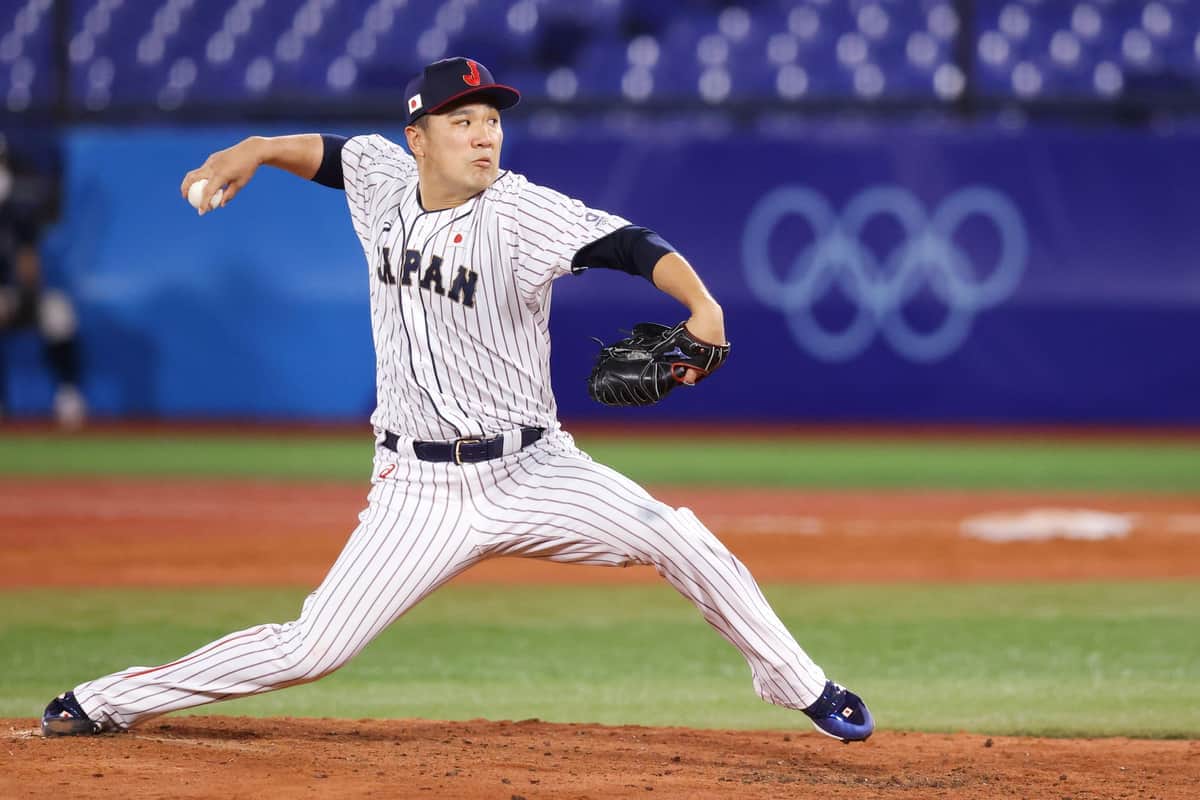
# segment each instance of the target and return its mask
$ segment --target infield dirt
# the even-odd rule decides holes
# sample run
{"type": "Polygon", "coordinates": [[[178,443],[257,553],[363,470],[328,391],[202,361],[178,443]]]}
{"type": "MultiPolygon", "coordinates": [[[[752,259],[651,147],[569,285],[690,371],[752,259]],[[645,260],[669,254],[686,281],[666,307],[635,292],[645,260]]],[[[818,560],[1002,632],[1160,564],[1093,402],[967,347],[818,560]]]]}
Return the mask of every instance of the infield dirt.
{"type": "MultiPolygon", "coordinates": [[[[814,491],[751,489],[686,489],[662,487],[654,495],[674,506],[690,506],[762,582],[817,582],[1154,579],[1200,577],[1200,497],[1185,494],[856,491],[814,491]],[[1129,535],[1096,541],[1054,539],[996,544],[962,536],[960,523],[975,514],[1045,508],[1101,510],[1130,518],[1129,535]],[[852,575],[832,574],[820,553],[836,552],[855,567],[852,575]]],[[[201,480],[48,480],[6,479],[0,483],[0,542],[5,546],[0,585],[12,587],[62,584],[99,586],[316,585],[340,551],[365,501],[365,485],[201,480]],[[40,566],[70,552],[73,570],[47,571],[40,566]]],[[[660,581],[653,569],[565,566],[532,560],[498,559],[477,566],[455,579],[456,583],[616,583],[660,581]]]]}
{"type": "MultiPolygon", "coordinates": [[[[283,797],[611,798],[615,797],[778,798],[1178,798],[1200,797],[1200,741],[1071,740],[880,732],[864,745],[843,746],[811,732],[727,731],[482,721],[463,722],[166,717],[125,734],[83,739],[42,739],[33,720],[0,720],[5,739],[0,755],[0,798],[94,795],[128,798],[283,797]]],[[[813,552],[837,550],[855,565],[854,582],[1194,578],[1200,576],[1200,498],[1181,495],[977,492],[687,491],[662,487],[655,494],[668,503],[692,507],[763,582],[839,580],[813,552]],[[989,543],[962,536],[961,522],[973,514],[1049,507],[1089,509],[1127,515],[1129,534],[1104,540],[989,543]]],[[[364,498],[364,488],[355,486],[233,481],[13,480],[0,482],[0,585],[11,588],[51,585],[316,585],[344,542],[364,498]],[[57,572],[36,568],[69,551],[74,569],[57,572]]],[[[459,577],[460,582],[525,583],[658,581],[653,570],[568,567],[507,559],[484,564],[459,577]]]]}
{"type": "Polygon", "coordinates": [[[1128,740],[1041,740],[1018,738],[881,732],[863,745],[842,745],[814,733],[725,731],[511,722],[357,721],[190,717],[150,723],[134,733],[82,739],[42,739],[27,724],[9,729],[5,746],[12,764],[0,778],[0,797],[111,796],[125,798],[253,798],[267,800],[301,797],[437,797],[462,799],[683,797],[688,798],[1003,798],[1155,798],[1159,800],[1193,799],[1200,776],[1200,742],[1128,740]]]}

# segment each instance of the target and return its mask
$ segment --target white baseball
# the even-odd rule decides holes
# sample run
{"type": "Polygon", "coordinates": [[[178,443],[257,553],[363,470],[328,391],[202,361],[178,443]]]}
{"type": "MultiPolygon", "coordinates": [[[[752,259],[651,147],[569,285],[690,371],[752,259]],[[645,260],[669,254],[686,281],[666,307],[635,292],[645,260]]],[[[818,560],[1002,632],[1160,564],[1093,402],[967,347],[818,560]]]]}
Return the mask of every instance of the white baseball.
{"type": "MultiPolygon", "coordinates": [[[[188,190],[188,202],[199,211],[204,192],[208,184],[208,179],[200,179],[191,184],[188,190]]],[[[219,206],[223,198],[223,189],[218,189],[211,198],[210,203],[210,208],[215,209],[219,206]]]]}

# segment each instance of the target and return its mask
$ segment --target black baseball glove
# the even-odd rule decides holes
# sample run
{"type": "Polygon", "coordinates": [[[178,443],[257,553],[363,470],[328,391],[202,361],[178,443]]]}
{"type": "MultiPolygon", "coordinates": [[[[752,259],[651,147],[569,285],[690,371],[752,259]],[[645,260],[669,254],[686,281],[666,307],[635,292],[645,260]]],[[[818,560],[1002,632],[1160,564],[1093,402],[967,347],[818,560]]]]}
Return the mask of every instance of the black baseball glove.
{"type": "Polygon", "coordinates": [[[588,381],[588,392],[593,399],[605,405],[624,406],[643,406],[655,404],[674,388],[682,384],[689,367],[698,371],[697,382],[710,374],[724,363],[729,353],[730,345],[714,345],[695,338],[688,332],[683,323],[670,327],[655,323],[638,323],[633,329],[630,336],[611,345],[603,346],[588,381]]]}

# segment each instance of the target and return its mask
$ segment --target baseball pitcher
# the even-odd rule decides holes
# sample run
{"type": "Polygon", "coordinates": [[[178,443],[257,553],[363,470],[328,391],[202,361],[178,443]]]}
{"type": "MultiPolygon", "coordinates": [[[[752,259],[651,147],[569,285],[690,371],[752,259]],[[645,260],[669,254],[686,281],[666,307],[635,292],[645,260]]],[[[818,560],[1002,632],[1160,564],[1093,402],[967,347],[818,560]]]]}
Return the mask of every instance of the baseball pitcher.
{"type": "Polygon", "coordinates": [[[721,310],[686,260],[658,234],[501,169],[502,112],[519,102],[518,91],[498,83],[479,62],[456,57],[431,64],[405,88],[407,150],[377,135],[253,137],[214,154],[183,178],[181,194],[206,181],[191,197],[202,215],[232,202],[263,163],[343,191],[368,269],[377,376],[374,475],[366,507],[339,557],[294,621],[239,630],[163,666],[137,666],[80,684],[49,703],[41,723],[46,736],[122,730],[167,712],[313,681],[343,666],[389,625],[438,587],[485,558],[519,556],[590,565],[651,565],[747,659],[756,691],[766,701],[805,712],[820,732],[844,741],[866,740],[875,725],[862,699],[826,678],[773,612],[750,573],[688,509],[668,507],[618,472],[592,461],[560,426],[550,382],[548,316],[554,279],[590,268],[611,268],[642,276],[686,307],[690,316],[677,326],[639,324],[629,338],[603,349],[588,385],[594,398],[604,403],[640,405],[655,402],[679,384],[694,384],[718,368],[729,354],[721,310]]]}

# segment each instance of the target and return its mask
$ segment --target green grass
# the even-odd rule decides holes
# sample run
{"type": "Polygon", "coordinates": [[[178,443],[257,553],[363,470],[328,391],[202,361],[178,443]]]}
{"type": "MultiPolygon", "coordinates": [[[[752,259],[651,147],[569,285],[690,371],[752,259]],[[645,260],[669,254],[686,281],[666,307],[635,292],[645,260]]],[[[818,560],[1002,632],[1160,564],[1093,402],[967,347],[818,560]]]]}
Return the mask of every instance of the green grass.
{"type": "MultiPolygon", "coordinates": [[[[864,694],[883,728],[1038,735],[1200,737],[1200,585],[1195,582],[1046,585],[767,587],[767,595],[798,639],[830,674],[864,694]]],[[[808,728],[799,715],[767,705],[753,696],[746,664],[668,587],[556,587],[500,588],[467,586],[440,590],[386,632],[343,670],[314,684],[198,710],[202,713],[360,717],[487,718],[765,728],[808,728]]],[[[163,663],[230,631],[265,621],[291,620],[304,596],[302,590],[200,590],[0,591],[0,716],[35,717],[51,695],[80,681],[133,664],[163,663]]]]}
{"type": "MultiPolygon", "coordinates": [[[[702,441],[663,438],[650,444],[639,438],[580,437],[580,445],[598,460],[611,465],[639,482],[754,486],[897,487],[1192,491],[1200,490],[1200,445],[1191,441],[1103,442],[1040,440],[980,440],[850,439],[844,440],[789,438],[779,441],[720,439],[702,441]]],[[[107,475],[262,477],[364,481],[367,477],[372,445],[369,435],[333,436],[219,434],[129,435],[103,433],[76,437],[24,434],[0,438],[0,475],[107,475]]]]}

